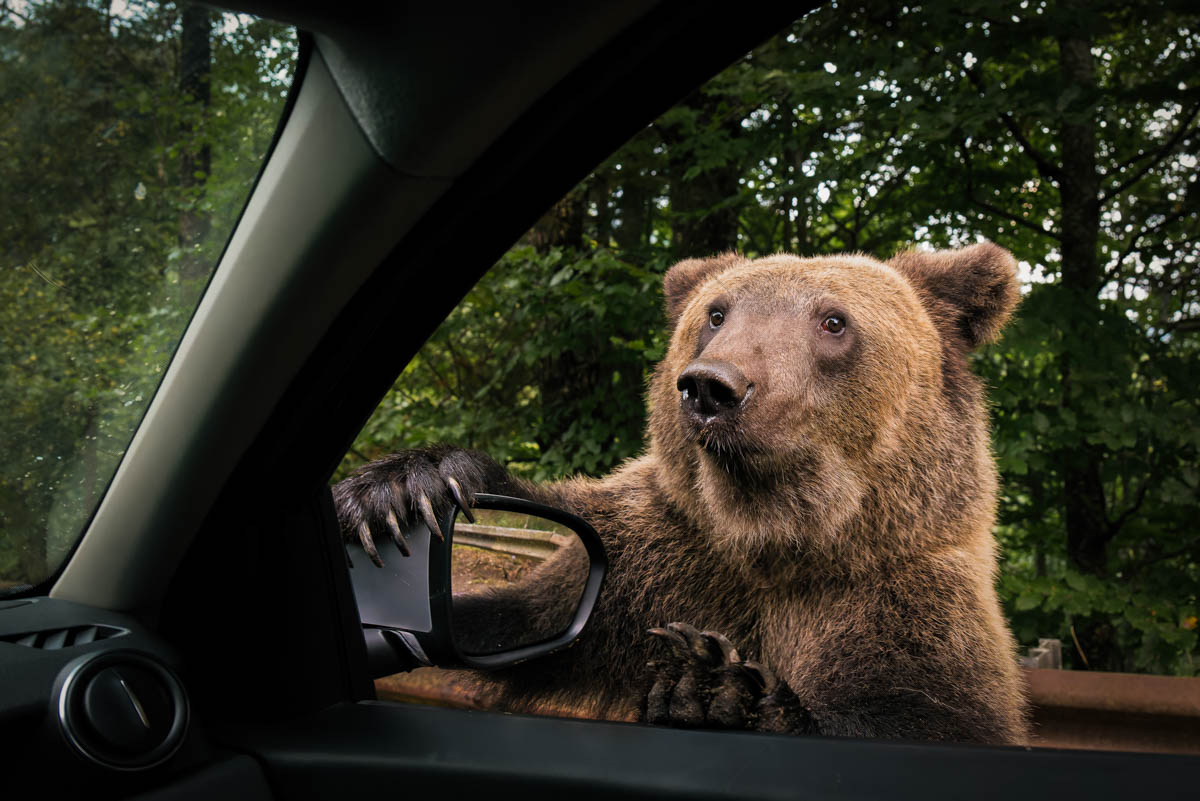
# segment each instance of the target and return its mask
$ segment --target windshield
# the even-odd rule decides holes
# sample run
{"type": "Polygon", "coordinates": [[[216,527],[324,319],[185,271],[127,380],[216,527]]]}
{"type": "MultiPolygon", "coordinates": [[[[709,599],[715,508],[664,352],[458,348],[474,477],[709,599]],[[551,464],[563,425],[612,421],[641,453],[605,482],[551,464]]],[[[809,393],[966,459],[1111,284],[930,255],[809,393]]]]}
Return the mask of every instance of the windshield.
{"type": "Polygon", "coordinates": [[[0,181],[5,205],[0,221],[1,404],[5,410],[0,426],[0,594],[39,583],[57,570],[98,504],[155,391],[235,223],[270,144],[287,95],[297,50],[294,29],[248,16],[162,3],[18,0],[0,6],[0,181]]]}

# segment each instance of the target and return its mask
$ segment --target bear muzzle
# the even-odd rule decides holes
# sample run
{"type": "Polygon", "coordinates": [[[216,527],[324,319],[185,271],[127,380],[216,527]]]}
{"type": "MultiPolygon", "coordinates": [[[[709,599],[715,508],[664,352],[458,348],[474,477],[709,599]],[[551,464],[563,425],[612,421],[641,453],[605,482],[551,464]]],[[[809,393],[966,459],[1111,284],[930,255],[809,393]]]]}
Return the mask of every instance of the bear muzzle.
{"type": "Polygon", "coordinates": [[[677,388],[680,392],[681,411],[692,423],[703,429],[716,421],[732,419],[743,408],[753,391],[753,385],[736,365],[727,361],[707,359],[696,359],[680,375],[677,381],[677,388]]]}

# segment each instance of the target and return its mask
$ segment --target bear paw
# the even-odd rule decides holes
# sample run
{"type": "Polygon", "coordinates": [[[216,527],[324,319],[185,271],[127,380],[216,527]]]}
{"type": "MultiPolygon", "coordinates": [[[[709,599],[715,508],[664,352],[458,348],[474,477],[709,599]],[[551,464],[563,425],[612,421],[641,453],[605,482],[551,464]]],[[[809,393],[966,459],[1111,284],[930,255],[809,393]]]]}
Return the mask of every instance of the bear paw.
{"type": "Polygon", "coordinates": [[[475,454],[465,450],[442,447],[404,451],[368,464],[333,487],[334,501],[343,537],[360,542],[374,563],[382,567],[383,561],[374,543],[372,533],[386,528],[400,553],[407,557],[410,552],[403,533],[419,521],[438,537],[444,537],[438,520],[455,504],[473,522],[472,506],[475,494],[483,491],[487,466],[480,463],[475,454]]]}
{"type": "Polygon", "coordinates": [[[765,666],[742,658],[727,637],[712,631],[702,632],[687,624],[675,622],[648,632],[668,645],[669,658],[649,664],[656,677],[646,697],[643,720],[650,724],[694,728],[743,729],[790,734],[800,734],[812,731],[811,717],[794,693],[765,666]]]}

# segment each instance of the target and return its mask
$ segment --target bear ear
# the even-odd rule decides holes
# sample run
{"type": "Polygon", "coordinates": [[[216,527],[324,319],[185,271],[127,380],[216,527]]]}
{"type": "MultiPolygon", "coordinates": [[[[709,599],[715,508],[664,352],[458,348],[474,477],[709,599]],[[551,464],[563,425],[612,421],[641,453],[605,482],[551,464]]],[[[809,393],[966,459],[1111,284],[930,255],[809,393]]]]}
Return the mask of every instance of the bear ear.
{"type": "Polygon", "coordinates": [[[742,257],[730,251],[716,256],[684,260],[671,267],[664,276],[664,293],[667,316],[672,328],[676,323],[693,291],[708,278],[734,265],[744,261],[742,257]]]}
{"type": "Polygon", "coordinates": [[[960,338],[969,349],[994,341],[1016,307],[1020,298],[1015,260],[1010,252],[990,242],[986,242],[958,250],[927,253],[914,250],[898,254],[886,263],[902,274],[918,292],[936,324],[960,338]]]}

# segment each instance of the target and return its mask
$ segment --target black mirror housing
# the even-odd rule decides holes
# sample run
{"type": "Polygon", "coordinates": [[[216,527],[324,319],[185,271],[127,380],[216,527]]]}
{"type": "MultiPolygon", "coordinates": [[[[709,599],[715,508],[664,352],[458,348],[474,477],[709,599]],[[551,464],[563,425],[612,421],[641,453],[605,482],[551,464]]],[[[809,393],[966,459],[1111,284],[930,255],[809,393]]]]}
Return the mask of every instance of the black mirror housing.
{"type": "MultiPolygon", "coordinates": [[[[385,531],[374,533],[376,549],[382,554],[391,554],[378,567],[359,543],[346,543],[351,578],[367,648],[369,669],[373,679],[425,666],[484,669],[504,667],[551,653],[571,645],[583,630],[596,604],[607,567],[607,558],[598,533],[585,520],[564,510],[509,496],[478,494],[471,511],[492,510],[543,519],[570,530],[578,537],[578,557],[586,559],[581,594],[565,628],[540,639],[482,653],[465,651],[461,644],[471,639],[460,630],[472,624],[465,616],[455,617],[455,595],[451,569],[458,506],[453,507],[438,521],[446,539],[435,536],[425,524],[417,522],[403,532],[411,554],[402,557],[385,531]]],[[[495,601],[497,614],[513,614],[522,602],[540,594],[536,576],[525,582],[518,581],[506,590],[504,602],[495,601]]],[[[470,607],[477,610],[492,602],[486,592],[472,597],[470,607]]]]}

